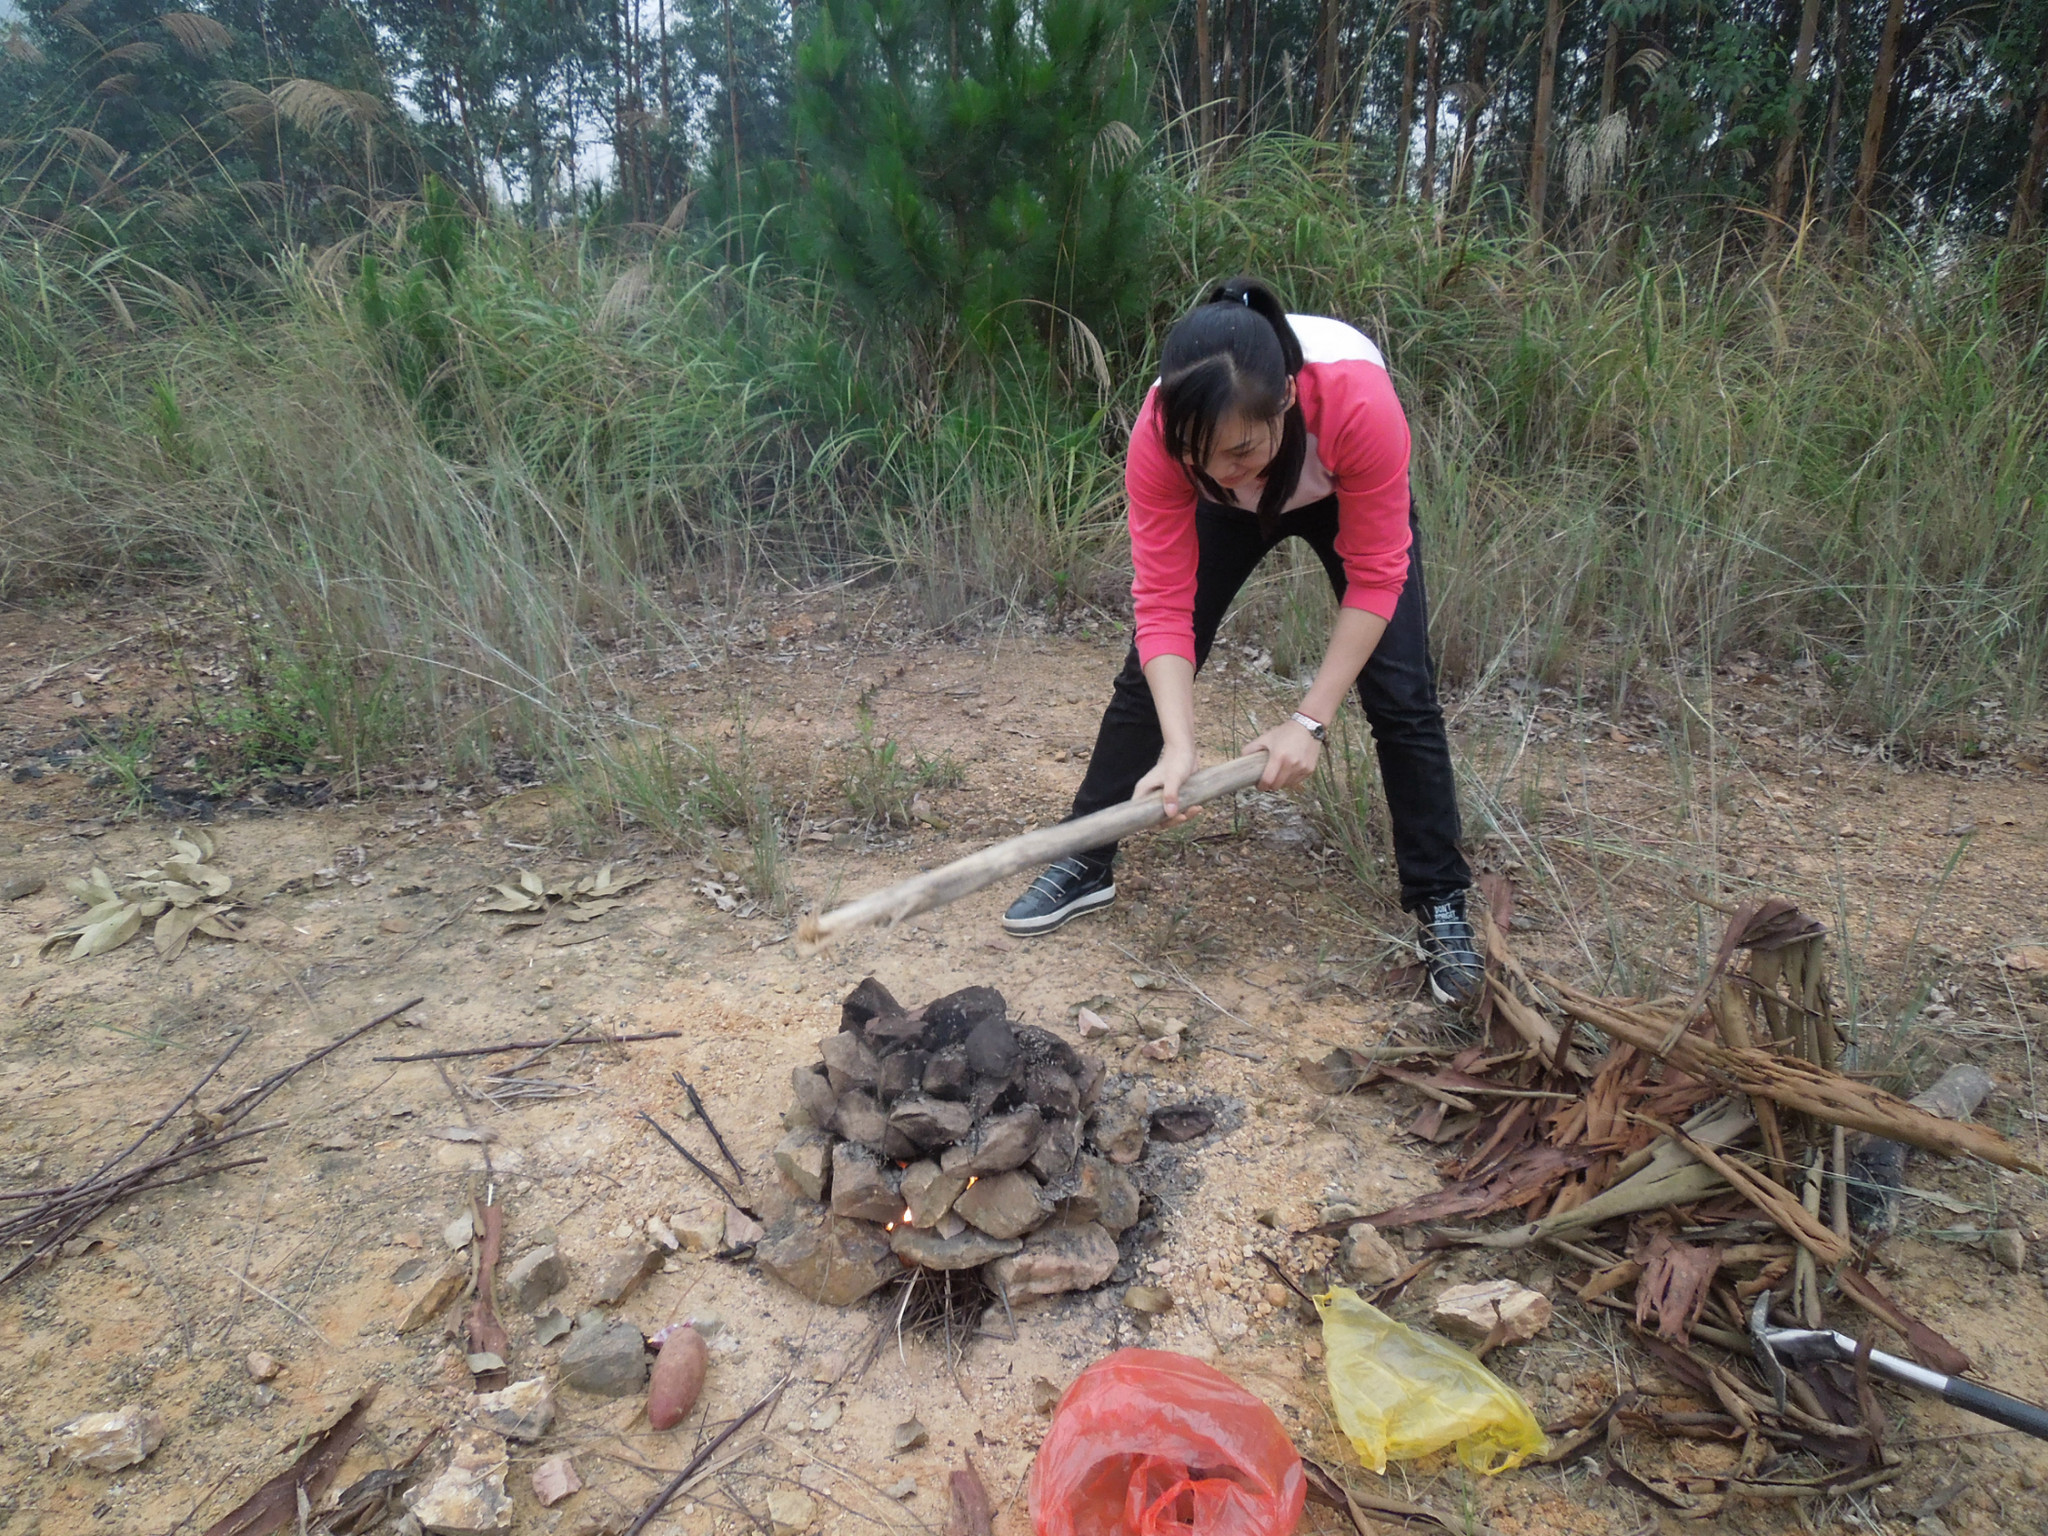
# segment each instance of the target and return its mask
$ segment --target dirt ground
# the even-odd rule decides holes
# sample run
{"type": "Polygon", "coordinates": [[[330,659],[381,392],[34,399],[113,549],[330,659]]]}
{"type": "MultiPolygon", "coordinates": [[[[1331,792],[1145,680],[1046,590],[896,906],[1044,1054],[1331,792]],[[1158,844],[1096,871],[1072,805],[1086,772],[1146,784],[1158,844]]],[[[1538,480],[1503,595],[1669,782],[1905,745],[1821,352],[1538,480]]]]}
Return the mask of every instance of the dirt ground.
{"type": "MultiPolygon", "coordinates": [[[[421,1004],[305,1073],[269,1104],[263,1164],[138,1197],[0,1293],[0,1536],[202,1531],[277,1471],[365,1385],[382,1391],[337,1489],[462,1418],[470,1389],[453,1308],[410,1334],[396,1326],[447,1251],[442,1229],[489,1189],[507,1213],[507,1260],[554,1242],[571,1265],[562,1312],[587,1308],[599,1271],[655,1219],[713,1209],[709,1187],[636,1116],[645,1110],[708,1159],[672,1073],[695,1085],[768,1206],[792,1067],[812,1059],[846,989],[870,973],[908,1002],[974,983],[998,986],[1019,1018],[1073,1036],[1079,1005],[1110,1019],[1120,1062],[1144,1015],[1185,1018],[1191,1047],[1178,1061],[1126,1063],[1161,1103],[1195,1098],[1219,1112],[1217,1133],[1177,1149],[1110,1285],[990,1320],[955,1371],[930,1341],[899,1342],[882,1307],[815,1307],[749,1266],[678,1251],[616,1310],[646,1332],[680,1318],[717,1319],[703,1414],[652,1433],[637,1402],[562,1394],[546,1440],[512,1449],[520,1531],[615,1529],[720,1421],[793,1378],[744,1457],[673,1505],[654,1530],[765,1534],[776,1489],[808,1490],[824,1534],[943,1526],[947,1472],[970,1453],[996,1499],[1000,1536],[1025,1532],[1024,1478],[1048,1423],[1039,1398],[1115,1347],[1146,1343],[1209,1359],[1271,1404],[1304,1448],[1368,1483],[1331,1423],[1314,1326],[1269,1299],[1259,1252],[1306,1276],[1330,1262],[1328,1241],[1291,1236],[1337,1199],[1377,1209],[1435,1187],[1434,1148],[1402,1139],[1405,1099],[1317,1095],[1296,1068],[1334,1045],[1439,1038],[1456,1024],[1417,997],[1385,880],[1362,885],[1287,799],[1257,796],[1129,848],[1117,907],[1034,943],[1000,935],[1005,888],[806,960],[793,951],[794,916],[1059,816],[1073,790],[1123,638],[1111,625],[1013,626],[956,640],[917,632],[876,601],[834,591],[683,617],[673,639],[610,659],[635,718],[708,739],[743,731],[782,783],[807,786],[780,916],[747,891],[744,847],[678,854],[630,828],[600,845],[567,817],[561,789],[505,778],[221,809],[209,824],[247,925],[239,944],[198,938],[169,965],[143,939],[81,963],[38,958],[43,938],[81,913],[58,877],[159,864],[173,822],[114,812],[78,732],[145,709],[173,719],[196,673],[144,639],[156,619],[134,602],[0,616],[0,878],[33,869],[49,884],[0,910],[0,1195],[75,1179],[157,1116],[246,1028],[222,1096],[417,995],[421,1004]],[[927,791],[909,830],[859,826],[831,797],[866,708],[872,735],[959,765],[957,786],[927,791]],[[560,1095],[498,1106],[473,1094],[486,1062],[388,1063],[377,1056],[565,1034],[579,1023],[676,1039],[555,1053],[541,1072],[560,1095]],[[475,904],[518,866],[553,878],[603,864],[659,877],[596,922],[513,929],[475,904]],[[160,1411],[169,1433],[149,1461],[109,1476],[52,1457],[53,1431],[81,1414],[135,1402],[160,1411]],[[542,1511],[525,1474],[566,1450],[587,1490],[542,1511]],[[1176,1306],[1148,1319],[1121,1304],[1126,1283],[1166,1287],[1176,1306]],[[915,1415],[930,1442],[896,1453],[894,1427],[915,1415]],[[283,1362],[275,1381],[251,1379],[252,1350],[283,1362]]],[[[1450,701],[1474,862],[1516,876],[1523,953],[1614,992],[1690,987],[1719,919],[1698,901],[1764,889],[1792,896],[1834,928],[1842,1000],[1874,1061],[1904,1050],[1920,1083],[1967,1055],[2000,1080],[1984,1118],[2038,1150],[2034,1052],[2048,1014],[2042,973],[2003,962],[2048,935],[2048,802],[2039,760],[2013,742],[1964,766],[1903,766],[1829,728],[1827,702],[1792,662],[1745,657],[1688,689],[1649,678],[1618,717],[1547,689],[1495,687],[1450,701]]],[[[1999,1385],[2038,1398],[2048,1374],[2048,1305],[2037,1255],[2048,1213],[2036,1180],[1920,1157],[1908,1182],[1947,1201],[1909,1200],[1877,1272],[1999,1385]],[[2019,1273],[1992,1262],[1981,1234],[2017,1228],[2031,1244],[2019,1273]]],[[[1744,1505],[1697,1529],[1993,1532],[2048,1527],[2048,1446],[1886,1389],[1882,1400],[1911,1468],[1891,1486],[1803,1507],[1744,1505]]],[[[1613,1315],[1576,1304],[1569,1261],[1476,1251],[1441,1264],[1394,1307],[1412,1321],[1442,1284],[1506,1273],[1557,1295],[1548,1331],[1489,1360],[1550,1425],[1584,1418],[1624,1386],[1673,1393],[1613,1315]]],[[[1390,1490],[1497,1531],[1633,1536],[1670,1518],[1605,1478],[1597,1460],[1476,1479],[1443,1458],[1389,1473],[1390,1490]]],[[[1221,757],[1293,699],[1242,646],[1224,645],[1200,687],[1210,752],[1221,757]]],[[[1638,1471],[1728,1465],[1733,1451],[1707,1442],[1629,1442],[1638,1471]]],[[[511,1376],[551,1375],[558,1350],[513,1312],[511,1376]]]]}

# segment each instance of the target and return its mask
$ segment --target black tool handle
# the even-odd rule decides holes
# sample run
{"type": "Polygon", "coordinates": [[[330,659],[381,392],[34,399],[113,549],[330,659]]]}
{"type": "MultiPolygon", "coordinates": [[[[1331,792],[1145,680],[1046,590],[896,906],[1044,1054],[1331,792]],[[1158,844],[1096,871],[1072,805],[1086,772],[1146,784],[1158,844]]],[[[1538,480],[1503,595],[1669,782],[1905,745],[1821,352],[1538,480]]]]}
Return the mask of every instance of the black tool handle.
{"type": "Polygon", "coordinates": [[[2048,1440],[2048,1409],[1964,1379],[1949,1377],[1941,1393],[1944,1400],[1970,1412],[2044,1440],[2048,1440]]]}

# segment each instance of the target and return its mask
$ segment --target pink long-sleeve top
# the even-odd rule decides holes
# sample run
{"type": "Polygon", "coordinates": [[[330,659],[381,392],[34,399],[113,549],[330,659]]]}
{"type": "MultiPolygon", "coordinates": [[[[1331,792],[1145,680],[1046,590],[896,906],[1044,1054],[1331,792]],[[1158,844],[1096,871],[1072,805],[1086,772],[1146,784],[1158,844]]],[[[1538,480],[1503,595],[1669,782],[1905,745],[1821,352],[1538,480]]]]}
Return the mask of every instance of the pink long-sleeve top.
{"type": "MultiPolygon", "coordinates": [[[[1409,548],[1409,429],[1380,351],[1352,326],[1328,317],[1289,315],[1306,360],[1296,382],[1308,439],[1301,477],[1284,510],[1290,511],[1336,494],[1339,524],[1335,544],[1347,577],[1343,604],[1390,620],[1406,579],[1409,548]]],[[[1157,385],[1149,392],[1133,431],[1126,464],[1137,646],[1141,665],[1164,653],[1196,659],[1192,618],[1197,578],[1196,482],[1164,446],[1157,385]]],[[[1256,510],[1263,479],[1240,486],[1230,499],[1243,510],[1256,510]]]]}

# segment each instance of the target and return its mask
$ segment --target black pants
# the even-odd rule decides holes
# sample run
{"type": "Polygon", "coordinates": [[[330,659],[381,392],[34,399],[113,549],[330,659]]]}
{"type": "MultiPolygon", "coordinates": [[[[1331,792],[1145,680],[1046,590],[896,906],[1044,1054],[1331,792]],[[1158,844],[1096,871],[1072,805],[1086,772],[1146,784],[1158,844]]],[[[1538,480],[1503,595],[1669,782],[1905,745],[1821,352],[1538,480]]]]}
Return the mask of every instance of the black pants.
{"type": "MultiPolygon", "coordinates": [[[[1411,548],[1407,579],[1390,624],[1357,682],[1358,695],[1373,734],[1392,828],[1403,906],[1411,911],[1469,886],[1470,870],[1459,848],[1460,820],[1446,731],[1428,648],[1428,618],[1419,540],[1411,502],[1411,548]]],[[[1205,663],[1218,628],[1236,594],[1268,552],[1284,539],[1299,536],[1316,552],[1341,603],[1347,583],[1336,548],[1337,502],[1332,496],[1283,515],[1271,539],[1261,536],[1254,515],[1202,501],[1196,509],[1199,562],[1193,617],[1196,667],[1205,663]]],[[[1086,775],[1073,803],[1076,818],[1128,799],[1139,780],[1155,765],[1163,746],[1163,732],[1134,644],[1113,687],[1086,775]]],[[[1113,843],[1090,855],[1107,861],[1117,851],[1113,843]]]]}

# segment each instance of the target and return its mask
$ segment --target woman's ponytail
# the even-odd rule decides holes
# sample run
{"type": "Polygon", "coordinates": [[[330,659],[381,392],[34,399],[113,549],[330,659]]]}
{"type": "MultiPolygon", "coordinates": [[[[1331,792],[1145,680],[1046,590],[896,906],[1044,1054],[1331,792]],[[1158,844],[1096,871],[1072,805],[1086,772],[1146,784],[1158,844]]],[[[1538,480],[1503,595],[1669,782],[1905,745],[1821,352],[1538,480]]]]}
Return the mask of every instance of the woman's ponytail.
{"type": "Polygon", "coordinates": [[[1188,465],[1204,492],[1219,503],[1228,499],[1199,467],[1207,463],[1220,420],[1233,412],[1258,420],[1283,416],[1281,443],[1265,472],[1265,485],[1256,510],[1262,535],[1271,537],[1278,519],[1297,486],[1306,455],[1306,427],[1298,395],[1290,403],[1288,385],[1303,368],[1303,351],[1278,294],[1260,280],[1242,275],[1217,284],[1168,337],[1161,358],[1162,429],[1168,452],[1188,465]]]}

